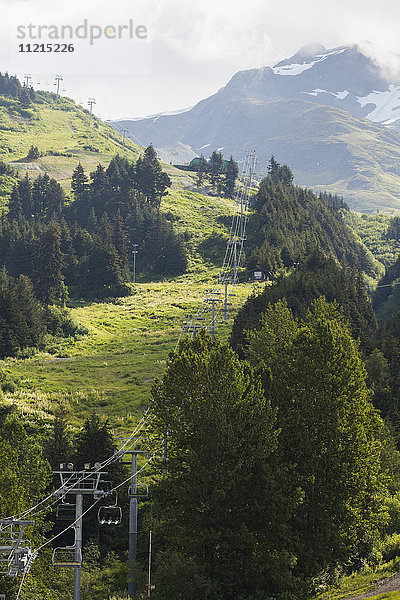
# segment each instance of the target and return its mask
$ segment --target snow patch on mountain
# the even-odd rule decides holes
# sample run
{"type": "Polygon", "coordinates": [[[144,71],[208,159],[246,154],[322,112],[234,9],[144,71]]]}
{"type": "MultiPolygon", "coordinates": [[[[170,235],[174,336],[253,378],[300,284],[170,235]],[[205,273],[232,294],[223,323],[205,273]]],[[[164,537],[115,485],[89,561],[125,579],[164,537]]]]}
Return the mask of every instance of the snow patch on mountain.
{"type": "Polygon", "coordinates": [[[344,91],[333,93],[333,92],[331,93],[339,99],[344,99],[349,95],[349,91],[345,90],[342,90],[344,91]]]}
{"type": "Polygon", "coordinates": [[[308,95],[315,96],[316,96],[321,93],[324,93],[332,95],[339,99],[343,99],[347,97],[349,95],[349,91],[345,90],[338,92],[331,92],[321,89],[317,88],[312,91],[313,92],[307,92],[303,91],[300,93],[308,95]]]}
{"type": "Polygon", "coordinates": [[[316,64],[325,60],[330,56],[334,55],[339,54],[346,51],[346,47],[341,49],[335,50],[325,53],[321,55],[316,55],[312,61],[301,63],[295,63],[287,65],[279,66],[279,64],[271,69],[277,75],[290,76],[294,76],[298,75],[307,70],[311,68],[316,64]]]}
{"type": "Polygon", "coordinates": [[[395,121],[400,118],[400,87],[390,83],[388,91],[374,91],[363,97],[357,97],[359,104],[363,107],[370,104],[375,105],[375,109],[368,113],[365,118],[372,121],[387,124],[393,123],[395,121]]]}
{"type": "Polygon", "coordinates": [[[295,63],[291,65],[287,65],[280,67],[273,67],[272,70],[276,75],[287,75],[294,76],[298,75],[304,71],[310,69],[317,61],[313,61],[310,63],[301,64],[295,63]]]}

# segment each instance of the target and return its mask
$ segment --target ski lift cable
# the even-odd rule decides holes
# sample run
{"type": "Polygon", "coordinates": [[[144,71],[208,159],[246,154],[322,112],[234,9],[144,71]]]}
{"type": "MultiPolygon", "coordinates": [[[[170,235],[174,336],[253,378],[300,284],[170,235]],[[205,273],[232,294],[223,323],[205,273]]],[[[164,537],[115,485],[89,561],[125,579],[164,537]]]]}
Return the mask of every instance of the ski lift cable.
{"type": "MultiPolygon", "coordinates": [[[[93,473],[97,472],[118,460],[128,444],[132,441],[135,436],[145,425],[151,413],[147,408],[139,423],[132,434],[126,440],[119,451],[104,461],[94,471],[90,471],[86,474],[81,476],[77,481],[75,481],[73,486],[67,487],[68,483],[73,476],[73,473],[66,482],[56,490],[54,491],[45,498],[29,509],[20,514],[10,516],[5,519],[23,518],[32,513],[40,506],[56,495],[63,493],[66,495],[76,484],[81,482],[93,475],[93,473]]],[[[60,498],[56,498],[51,504],[39,512],[43,512],[55,504],[59,502],[60,498]]],[[[39,514],[38,512],[33,514],[39,514]]]]}
{"type": "MultiPolygon", "coordinates": [[[[97,472],[102,469],[105,468],[114,462],[119,459],[121,450],[114,455],[103,461],[103,463],[93,471],[89,471],[85,474],[81,476],[78,480],[74,481],[74,484],[68,487],[68,483],[73,476],[73,475],[61,486],[56,490],[54,491],[34,507],[24,512],[21,516],[22,518],[31,513],[39,506],[44,503],[52,497],[61,493],[68,494],[71,489],[97,472]]],[[[39,512],[43,512],[47,510],[52,506],[60,501],[60,498],[56,498],[51,504],[39,512]]],[[[146,423],[146,419],[142,424],[140,424],[142,428],[146,423]]],[[[133,437],[137,432],[137,428],[132,435],[133,437]]],[[[130,441],[129,437],[126,443],[130,441]]]]}
{"type": "Polygon", "coordinates": [[[36,558],[37,554],[37,553],[36,549],[29,558],[27,566],[24,570],[21,582],[16,596],[16,600],[19,600],[20,595],[25,581],[25,579],[29,571],[31,566],[36,558]]]}
{"type": "MultiPolygon", "coordinates": [[[[63,530],[50,539],[45,542],[34,551],[37,553],[42,549],[62,535],[67,531],[76,525],[76,523],[84,517],[94,506],[98,504],[102,498],[102,496],[96,500],[84,511],[80,517],[70,524],[63,530]]],[[[111,493],[115,491],[130,481],[131,479],[139,474],[152,462],[153,458],[150,458],[143,466],[132,475],[132,474],[125,480],[113,488],[110,492],[111,493]]]]}
{"type": "MultiPolygon", "coordinates": [[[[83,512],[81,516],[72,523],[62,531],[48,540],[40,546],[34,550],[29,560],[29,568],[24,571],[23,575],[16,599],[18,600],[24,584],[26,576],[29,570],[31,565],[38,555],[39,551],[54,541],[70,529],[89,512],[94,508],[102,498],[101,497],[96,500],[83,512]]],[[[135,477],[143,471],[152,462],[153,458],[152,456],[136,473],[130,475],[127,479],[119,484],[113,488],[110,492],[111,493],[115,491],[127,483],[131,481],[132,477],[135,477]]]]}
{"type": "Polygon", "coordinates": [[[397,285],[400,285],[400,282],[393,282],[389,284],[385,284],[374,286],[376,287],[370,286],[367,287],[371,290],[374,290],[379,288],[390,287],[397,285]]]}
{"type": "Polygon", "coordinates": [[[220,285],[234,279],[234,274],[241,265],[243,257],[246,228],[250,198],[250,191],[253,185],[257,158],[254,151],[248,151],[243,162],[242,170],[235,196],[234,207],[228,241],[217,284],[207,292],[195,314],[190,316],[182,329],[174,351],[176,351],[182,338],[185,333],[195,332],[202,327],[197,323],[208,320],[207,328],[212,328],[220,318],[222,313],[225,309],[225,303],[220,285]],[[215,314],[213,318],[210,313],[215,314]]]}

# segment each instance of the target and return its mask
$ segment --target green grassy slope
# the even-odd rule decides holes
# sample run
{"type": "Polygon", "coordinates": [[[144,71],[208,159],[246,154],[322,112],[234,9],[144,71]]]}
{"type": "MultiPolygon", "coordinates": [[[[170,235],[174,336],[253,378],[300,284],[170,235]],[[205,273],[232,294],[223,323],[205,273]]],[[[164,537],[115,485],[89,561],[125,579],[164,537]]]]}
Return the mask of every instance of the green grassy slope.
{"type": "Polygon", "coordinates": [[[344,217],[346,222],[350,227],[359,237],[362,242],[371,252],[378,261],[387,267],[393,264],[397,259],[400,252],[400,241],[387,238],[387,233],[391,217],[386,214],[369,215],[363,214],[361,215],[351,211],[344,211],[344,217]]]}
{"type": "MultiPolygon", "coordinates": [[[[134,295],[109,303],[96,303],[71,309],[73,317],[88,328],[89,334],[74,343],[64,341],[56,344],[52,349],[55,354],[39,353],[30,358],[0,361],[0,368],[16,385],[16,391],[5,391],[6,403],[17,404],[27,416],[28,420],[34,417],[48,419],[60,406],[67,410],[74,425],[80,424],[93,408],[110,419],[114,426],[129,427],[137,418],[148,401],[152,380],[162,375],[168,355],[176,346],[185,314],[196,310],[210,282],[194,283],[186,276],[173,281],[137,284],[134,295]]],[[[241,285],[236,287],[230,319],[219,330],[220,337],[226,338],[231,326],[234,309],[244,301],[251,289],[251,285],[241,285]]]]}
{"type": "MultiPolygon", "coordinates": [[[[22,109],[16,100],[0,96],[0,159],[8,163],[22,175],[27,171],[31,177],[46,172],[65,186],[68,191],[70,177],[79,160],[87,171],[93,170],[98,162],[105,164],[117,153],[122,153],[123,137],[110,126],[93,116],[89,127],[89,114],[87,110],[75,104],[73,100],[61,97],[57,102],[53,94],[37,93],[38,103],[34,103],[27,109],[22,109]],[[37,145],[42,155],[38,160],[28,160],[27,155],[31,145],[37,145]],[[61,156],[55,156],[58,152],[61,156]]],[[[124,152],[129,159],[136,158],[142,149],[130,140],[126,140],[124,152]]],[[[3,182],[6,191],[10,188],[3,182]]]]}
{"type": "MultiPolygon", "coordinates": [[[[172,179],[171,191],[163,200],[161,209],[186,238],[189,257],[189,268],[186,274],[174,280],[141,282],[136,284],[130,297],[104,303],[77,304],[71,307],[72,317],[85,326],[89,333],[77,341],[50,341],[46,352],[40,352],[31,357],[1,361],[0,368],[6,381],[4,396],[6,402],[19,405],[30,421],[37,418],[48,420],[60,406],[68,410],[72,424],[79,425],[93,408],[110,418],[114,426],[128,428],[137,418],[148,400],[153,379],[162,375],[168,353],[176,347],[185,315],[196,310],[207,290],[215,281],[221,264],[234,204],[232,200],[206,196],[191,190],[194,185],[194,174],[181,172],[170,165],[163,165],[172,179]],[[218,244],[209,246],[208,239],[217,237],[218,244]]],[[[44,104],[31,106],[31,117],[22,119],[14,101],[0,100],[0,157],[23,174],[26,170],[33,179],[39,172],[47,172],[61,183],[68,193],[72,173],[78,162],[82,163],[87,173],[99,162],[106,164],[117,152],[122,153],[122,138],[110,127],[94,117],[89,130],[88,113],[66,98],[57,103],[46,94],[44,104]],[[31,144],[36,144],[43,156],[29,162],[26,157],[31,144]]],[[[229,321],[219,332],[223,337],[228,335],[234,308],[243,302],[251,290],[251,285],[237,286],[229,321]]],[[[127,140],[125,152],[126,158],[133,159],[143,150],[127,140]]],[[[4,183],[5,198],[13,179],[9,177],[4,183]]],[[[136,266],[140,273],[140,248],[136,266]]]]}

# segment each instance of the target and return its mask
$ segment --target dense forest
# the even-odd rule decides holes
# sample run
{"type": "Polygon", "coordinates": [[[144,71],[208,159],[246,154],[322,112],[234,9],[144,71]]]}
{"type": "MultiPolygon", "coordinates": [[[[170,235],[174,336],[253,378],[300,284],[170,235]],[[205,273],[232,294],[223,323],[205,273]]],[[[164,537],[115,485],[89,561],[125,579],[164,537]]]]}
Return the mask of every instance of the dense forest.
{"type": "Polygon", "coordinates": [[[0,224],[0,260],[11,275],[25,274],[32,279],[39,298],[48,303],[54,300],[61,284],[65,284],[72,296],[99,297],[122,295],[128,292],[129,270],[132,260],[133,243],[141,246],[141,271],[158,275],[175,275],[186,270],[186,256],[183,241],[159,210],[161,200],[170,184],[169,178],[162,170],[154,149],[150,146],[135,164],[119,156],[114,157],[106,169],[101,165],[88,177],[79,163],[72,176],[72,189],[73,201],[67,204],[62,187],[47,175],[41,175],[32,183],[27,176],[15,185],[9,203],[8,213],[4,215],[0,224]]]}
{"type": "Polygon", "coordinates": [[[316,196],[311,190],[302,188],[293,184],[293,174],[287,165],[281,165],[272,157],[269,165],[267,177],[262,180],[253,204],[254,213],[250,215],[248,231],[249,244],[247,265],[249,269],[262,268],[274,272],[284,267],[292,267],[295,262],[300,262],[316,247],[323,248],[324,252],[341,262],[345,261],[372,276],[379,274],[379,267],[372,255],[355,237],[353,233],[345,223],[342,211],[348,211],[347,205],[338,197],[325,193],[316,196]]]}
{"type": "Polygon", "coordinates": [[[0,266],[3,270],[0,280],[2,317],[0,336],[0,357],[11,356],[26,347],[41,347],[46,333],[63,332],[67,335],[74,335],[76,331],[65,312],[55,310],[52,306],[64,307],[68,297],[91,299],[129,295],[134,248],[140,247],[139,272],[155,277],[173,276],[186,271],[187,258],[183,239],[159,210],[162,199],[171,183],[167,175],[163,170],[151,145],[134,164],[117,155],[111,161],[106,170],[101,164],[88,177],[79,163],[72,176],[72,198],[68,202],[61,186],[46,174],[40,175],[33,181],[26,176],[15,184],[9,200],[8,209],[0,218],[0,266]]]}

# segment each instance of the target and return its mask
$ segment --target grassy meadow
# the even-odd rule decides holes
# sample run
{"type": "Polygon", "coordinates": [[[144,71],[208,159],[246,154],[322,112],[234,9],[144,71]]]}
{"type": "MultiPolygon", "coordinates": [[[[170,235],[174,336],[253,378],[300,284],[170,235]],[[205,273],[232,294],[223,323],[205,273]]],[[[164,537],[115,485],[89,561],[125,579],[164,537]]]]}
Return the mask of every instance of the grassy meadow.
{"type": "MultiPolygon", "coordinates": [[[[128,431],[137,420],[148,400],[153,379],[162,375],[168,356],[178,342],[185,315],[195,312],[208,289],[215,284],[223,258],[230,225],[235,206],[233,201],[197,192],[193,173],[178,170],[171,165],[164,164],[172,182],[171,189],[162,202],[161,210],[185,238],[189,262],[188,272],[176,279],[160,281],[150,277],[144,280],[140,272],[140,247],[137,259],[137,283],[132,286],[132,296],[103,302],[76,302],[69,305],[73,319],[88,332],[77,339],[49,339],[45,351],[29,356],[1,361],[0,370],[3,374],[5,401],[19,406],[29,420],[48,422],[59,408],[66,411],[73,426],[79,426],[92,409],[109,418],[115,428],[128,431]]],[[[46,95],[42,105],[34,105],[21,116],[11,101],[4,100],[5,106],[0,105],[0,158],[10,164],[23,176],[27,172],[32,179],[44,171],[60,182],[69,195],[72,171],[80,161],[88,175],[99,161],[106,165],[115,153],[122,153],[122,137],[108,125],[93,117],[90,129],[88,112],[64,97],[58,105],[46,95]],[[43,155],[33,161],[26,158],[31,144],[36,144],[43,155]]],[[[228,337],[234,313],[252,290],[252,284],[236,285],[228,322],[219,327],[218,333],[223,339],[228,337]]],[[[126,139],[125,154],[132,161],[143,150],[126,139]]],[[[13,178],[3,178],[1,193],[5,207],[13,178]]]]}

